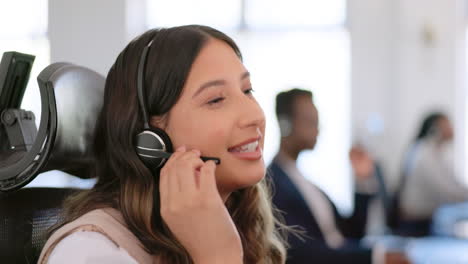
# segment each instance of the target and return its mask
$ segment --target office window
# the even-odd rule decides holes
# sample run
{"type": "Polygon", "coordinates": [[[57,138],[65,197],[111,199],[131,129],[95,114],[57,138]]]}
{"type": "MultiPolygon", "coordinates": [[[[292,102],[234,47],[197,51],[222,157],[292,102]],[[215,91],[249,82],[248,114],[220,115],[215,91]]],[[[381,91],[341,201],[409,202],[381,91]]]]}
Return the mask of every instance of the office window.
{"type": "Polygon", "coordinates": [[[347,153],[350,145],[350,59],[349,38],[345,23],[345,0],[316,1],[298,0],[291,1],[263,0],[223,1],[223,5],[211,0],[195,1],[198,6],[194,14],[189,14],[179,9],[192,10],[194,3],[188,0],[180,0],[173,2],[158,0],[148,0],[148,27],[171,26],[200,23],[216,27],[232,37],[240,47],[244,57],[244,63],[250,72],[255,96],[263,108],[267,119],[265,153],[265,160],[268,164],[279,149],[279,133],[275,113],[275,96],[278,92],[294,87],[312,90],[320,117],[320,136],[315,150],[304,152],[299,158],[299,167],[308,178],[322,188],[339,206],[345,212],[351,208],[351,179],[347,153]]]}
{"type": "MultiPolygon", "coordinates": [[[[29,81],[23,98],[22,109],[33,111],[35,115],[37,128],[39,126],[41,115],[41,107],[40,94],[37,82],[37,76],[46,66],[50,64],[50,48],[47,31],[48,23],[48,0],[21,0],[9,1],[3,0],[0,9],[0,56],[7,51],[15,51],[30,54],[35,56],[35,60],[31,72],[29,81]]],[[[27,186],[48,186],[63,187],[66,180],[59,176],[60,172],[47,172],[46,180],[34,180],[27,186]]]]}
{"type": "Polygon", "coordinates": [[[325,32],[306,31],[254,32],[246,32],[234,34],[236,40],[240,46],[244,56],[246,66],[252,74],[252,82],[255,89],[255,96],[264,109],[267,121],[265,152],[265,159],[268,163],[276,153],[279,147],[279,131],[275,114],[275,95],[279,92],[294,87],[309,89],[313,92],[314,100],[319,112],[320,132],[316,147],[313,151],[305,151],[299,156],[298,165],[302,172],[313,182],[322,188],[333,199],[344,208],[350,208],[350,176],[347,152],[350,144],[350,102],[349,79],[349,39],[346,31],[337,29],[325,32]]]}
{"type": "Polygon", "coordinates": [[[37,83],[36,78],[40,71],[50,63],[50,50],[47,32],[47,18],[48,0],[16,0],[14,1],[3,1],[0,10],[0,56],[7,51],[16,51],[31,54],[36,56],[31,73],[29,83],[23,99],[22,108],[33,111],[36,117],[36,124],[39,126],[41,108],[40,107],[40,95],[37,83]]]}
{"type": "Polygon", "coordinates": [[[345,18],[345,0],[339,0],[316,1],[304,0],[292,0],[288,1],[278,0],[246,0],[246,20],[250,28],[259,29],[266,28],[279,29],[284,28],[286,31],[294,28],[307,28],[319,30],[343,25],[345,18]]]}
{"type": "Polygon", "coordinates": [[[164,0],[148,0],[147,17],[149,27],[166,27],[188,24],[199,24],[210,25],[216,28],[223,29],[232,29],[238,26],[239,19],[241,12],[241,2],[238,0],[225,0],[221,1],[213,0],[202,0],[198,1],[180,0],[162,1],[164,0]]]}
{"type": "MultiPolygon", "coordinates": [[[[460,110],[464,112],[463,119],[464,117],[463,123],[464,127],[461,131],[465,132],[464,136],[461,137],[464,144],[461,150],[455,147],[456,153],[463,158],[456,160],[456,166],[457,172],[463,177],[461,177],[465,184],[468,184],[468,138],[466,132],[468,129],[468,88],[467,90],[468,82],[468,26],[465,31],[465,60],[463,65],[464,67],[465,74],[463,77],[465,87],[463,92],[459,93],[464,95],[462,106],[462,110],[460,110]]],[[[455,129],[458,127],[454,124],[455,129]]],[[[467,25],[468,23],[468,16],[467,18],[467,25]]],[[[468,1],[467,4],[468,7],[468,1]]]]}

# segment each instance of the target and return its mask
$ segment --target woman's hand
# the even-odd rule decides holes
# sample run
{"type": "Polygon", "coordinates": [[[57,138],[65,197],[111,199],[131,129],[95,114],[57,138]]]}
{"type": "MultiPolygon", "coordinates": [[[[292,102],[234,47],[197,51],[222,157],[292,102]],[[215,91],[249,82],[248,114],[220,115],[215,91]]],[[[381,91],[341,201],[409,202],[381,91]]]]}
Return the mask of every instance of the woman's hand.
{"type": "Polygon", "coordinates": [[[216,185],[215,172],[216,166],[213,161],[203,162],[200,158],[200,152],[196,150],[186,151],[184,147],[180,147],[171,157],[161,170],[160,177],[161,215],[172,232],[187,250],[195,263],[243,263],[243,252],[240,238],[236,228],[221,198],[216,185]]]}
{"type": "Polygon", "coordinates": [[[362,147],[358,146],[353,146],[349,152],[349,156],[354,173],[357,181],[364,181],[372,177],[375,171],[374,162],[369,154],[362,147]]]}
{"type": "Polygon", "coordinates": [[[411,264],[411,261],[407,258],[405,254],[400,252],[387,252],[385,255],[385,264],[411,264]]]}

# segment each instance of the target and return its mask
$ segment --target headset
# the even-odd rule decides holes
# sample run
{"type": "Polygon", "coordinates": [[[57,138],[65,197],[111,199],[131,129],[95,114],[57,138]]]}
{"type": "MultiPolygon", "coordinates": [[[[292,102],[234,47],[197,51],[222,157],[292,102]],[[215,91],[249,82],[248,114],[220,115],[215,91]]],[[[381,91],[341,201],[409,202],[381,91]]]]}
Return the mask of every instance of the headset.
{"type": "MultiPolygon", "coordinates": [[[[141,160],[149,169],[153,170],[162,167],[167,160],[171,155],[173,151],[172,143],[168,134],[163,130],[159,128],[150,126],[145,99],[144,80],[144,76],[147,58],[149,50],[151,47],[152,41],[150,41],[148,45],[143,49],[139,62],[137,72],[137,87],[138,99],[143,116],[143,131],[137,134],[136,139],[136,144],[135,146],[137,154],[141,160]]],[[[220,159],[213,157],[200,157],[203,161],[212,160],[217,164],[220,164],[220,159]]]]}
{"type": "Polygon", "coordinates": [[[287,137],[291,134],[292,130],[292,124],[289,117],[285,115],[282,115],[278,116],[278,122],[280,130],[280,133],[281,137],[287,137]]]}

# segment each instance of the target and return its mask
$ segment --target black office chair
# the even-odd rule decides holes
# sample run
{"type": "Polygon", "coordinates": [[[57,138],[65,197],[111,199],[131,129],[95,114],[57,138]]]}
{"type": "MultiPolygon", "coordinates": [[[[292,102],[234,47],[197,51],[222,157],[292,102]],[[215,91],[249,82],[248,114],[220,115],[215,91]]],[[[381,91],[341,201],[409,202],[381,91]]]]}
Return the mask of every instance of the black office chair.
{"type": "Polygon", "coordinates": [[[14,192],[0,194],[0,263],[36,263],[42,248],[46,241],[47,237],[47,230],[54,224],[62,220],[60,212],[61,205],[65,197],[77,190],[73,189],[57,188],[24,188],[14,192]]]}
{"type": "Polygon", "coordinates": [[[89,169],[93,160],[91,148],[96,120],[102,106],[105,78],[97,73],[86,68],[68,63],[54,63],[44,69],[38,76],[38,81],[41,92],[42,109],[40,126],[33,146],[28,152],[18,153],[11,152],[3,153],[3,157],[11,154],[10,158],[0,161],[0,263],[35,263],[46,240],[47,229],[52,225],[61,220],[61,205],[64,199],[76,190],[69,188],[21,188],[35,178],[38,174],[51,170],[60,170],[82,178],[89,178],[89,169]]]}

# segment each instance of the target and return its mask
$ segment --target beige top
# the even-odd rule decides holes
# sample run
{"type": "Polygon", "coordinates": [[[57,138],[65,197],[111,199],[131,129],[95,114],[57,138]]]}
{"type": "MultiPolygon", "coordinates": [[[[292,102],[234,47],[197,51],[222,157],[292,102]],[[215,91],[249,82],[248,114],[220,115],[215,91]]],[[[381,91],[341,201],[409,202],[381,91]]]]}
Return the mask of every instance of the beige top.
{"type": "Polygon", "coordinates": [[[130,256],[126,250],[118,246],[104,235],[98,232],[86,231],[79,231],[71,234],[62,239],[53,249],[47,260],[47,264],[61,264],[65,263],[70,264],[139,264],[136,260],[130,256]]]}
{"type": "Polygon", "coordinates": [[[468,200],[468,187],[464,183],[460,181],[456,172],[453,154],[454,146],[449,143],[441,145],[433,138],[428,138],[420,141],[416,147],[410,169],[408,171],[407,180],[401,195],[401,205],[403,213],[403,217],[407,220],[421,220],[431,218],[436,209],[445,204],[461,202],[468,200]]]}
{"type": "Polygon", "coordinates": [[[140,264],[153,264],[157,263],[157,257],[152,255],[145,251],[143,246],[136,236],[128,229],[122,216],[117,210],[110,208],[104,208],[91,211],[80,217],[74,221],[65,225],[56,231],[47,241],[41,253],[38,264],[46,264],[52,252],[59,242],[69,235],[79,231],[89,231],[101,233],[111,241],[118,247],[123,249],[140,264]]]}

